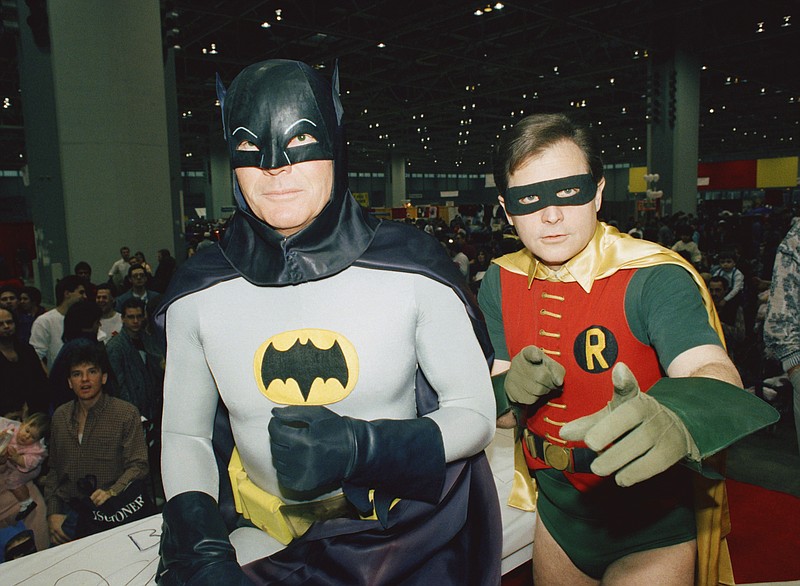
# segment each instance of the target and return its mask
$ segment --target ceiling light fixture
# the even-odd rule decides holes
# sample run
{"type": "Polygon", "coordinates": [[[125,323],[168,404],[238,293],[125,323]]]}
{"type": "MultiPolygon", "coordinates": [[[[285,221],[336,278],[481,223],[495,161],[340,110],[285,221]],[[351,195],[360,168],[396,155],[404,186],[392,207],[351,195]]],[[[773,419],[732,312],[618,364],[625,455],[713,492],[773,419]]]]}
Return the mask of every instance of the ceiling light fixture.
{"type": "Polygon", "coordinates": [[[756,33],[763,33],[764,31],[764,22],[758,22],[757,24],[757,28],[756,33]]]}
{"type": "Polygon", "coordinates": [[[386,44],[382,42],[379,42],[377,45],[378,48],[382,48],[381,49],[386,47],[386,44]]]}
{"type": "Polygon", "coordinates": [[[267,21],[265,21],[260,24],[261,28],[267,29],[271,27],[271,24],[267,21]]]}

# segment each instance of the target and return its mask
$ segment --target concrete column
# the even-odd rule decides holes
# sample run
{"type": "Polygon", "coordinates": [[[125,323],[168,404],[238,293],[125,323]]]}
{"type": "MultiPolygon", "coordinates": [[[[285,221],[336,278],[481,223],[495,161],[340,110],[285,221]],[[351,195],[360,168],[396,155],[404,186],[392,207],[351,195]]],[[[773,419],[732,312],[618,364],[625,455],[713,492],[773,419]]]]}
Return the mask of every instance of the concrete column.
{"type": "Polygon", "coordinates": [[[228,149],[223,133],[221,119],[219,119],[217,124],[212,125],[210,140],[210,163],[209,167],[210,183],[210,189],[207,193],[206,201],[207,217],[211,219],[218,219],[232,215],[228,208],[235,206],[235,202],[233,193],[232,174],[228,149]]]}
{"type": "MultiPolygon", "coordinates": [[[[155,263],[157,248],[175,248],[164,68],[162,50],[160,8],[158,0],[132,0],[128,2],[108,2],[104,0],[50,0],[47,4],[50,48],[37,46],[28,25],[20,25],[20,73],[26,131],[26,148],[31,182],[25,191],[30,200],[37,241],[37,274],[45,299],[52,302],[54,282],[63,275],[71,273],[75,263],[83,259],[93,266],[93,281],[103,281],[122,244],[144,252],[149,262],[155,263]]],[[[26,1],[18,0],[19,21],[25,24],[29,12],[26,1]]]]}
{"type": "Polygon", "coordinates": [[[171,251],[178,262],[186,259],[185,220],[185,214],[183,198],[183,181],[181,169],[181,162],[179,117],[177,95],[177,84],[175,70],[175,48],[169,47],[166,52],[164,67],[166,101],[170,183],[170,197],[172,213],[173,247],[171,251]]]}
{"type": "Polygon", "coordinates": [[[683,22],[679,32],[655,49],[649,65],[649,88],[648,103],[649,109],[647,166],[649,173],[659,173],[660,179],[656,188],[664,192],[662,213],[669,214],[679,211],[696,214],[698,147],[699,140],[700,64],[694,48],[692,26],[683,22]]]}
{"type": "Polygon", "coordinates": [[[403,199],[407,199],[406,184],[406,160],[404,156],[392,153],[389,161],[387,165],[386,177],[386,207],[401,207],[403,199]]]}

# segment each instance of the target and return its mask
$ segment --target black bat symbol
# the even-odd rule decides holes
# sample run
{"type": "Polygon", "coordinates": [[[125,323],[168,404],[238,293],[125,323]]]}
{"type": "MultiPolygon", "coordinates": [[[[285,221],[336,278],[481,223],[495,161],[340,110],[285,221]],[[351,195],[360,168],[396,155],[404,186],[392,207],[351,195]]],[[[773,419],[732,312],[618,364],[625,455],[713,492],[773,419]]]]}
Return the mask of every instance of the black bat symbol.
{"type": "Polygon", "coordinates": [[[320,378],[323,382],[329,379],[334,379],[339,381],[344,389],[348,382],[348,371],[346,360],[338,341],[334,342],[330,349],[318,349],[310,339],[304,344],[298,340],[286,351],[277,350],[271,342],[265,349],[261,369],[262,381],[266,389],[273,380],[280,380],[287,382],[291,379],[296,381],[303,397],[307,402],[314,379],[320,378]]]}

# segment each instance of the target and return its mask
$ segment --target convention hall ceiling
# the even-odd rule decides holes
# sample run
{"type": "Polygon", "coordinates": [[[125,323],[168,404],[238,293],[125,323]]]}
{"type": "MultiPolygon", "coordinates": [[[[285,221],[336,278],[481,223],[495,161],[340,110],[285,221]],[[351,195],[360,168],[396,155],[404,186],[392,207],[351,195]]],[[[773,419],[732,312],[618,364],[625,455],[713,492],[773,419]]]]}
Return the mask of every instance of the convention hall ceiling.
{"type": "MultiPolygon", "coordinates": [[[[600,132],[607,162],[644,164],[646,160],[648,69],[676,40],[694,51],[700,71],[700,158],[710,160],[797,155],[800,138],[800,11],[795,0],[726,1],[718,0],[633,1],[548,0],[483,3],[477,1],[311,0],[163,0],[164,47],[181,46],[174,50],[183,169],[204,169],[210,141],[218,125],[214,81],[217,72],[227,85],[245,65],[268,58],[301,59],[329,75],[338,60],[346,119],[351,171],[382,171],[391,152],[406,158],[412,172],[487,172],[490,167],[490,148],[504,125],[533,112],[570,111],[591,123],[600,132]]],[[[15,2],[2,1],[5,26],[0,37],[0,97],[9,97],[9,106],[0,109],[0,168],[17,168],[24,164],[25,150],[16,55],[18,30],[13,23],[15,2]]]]}

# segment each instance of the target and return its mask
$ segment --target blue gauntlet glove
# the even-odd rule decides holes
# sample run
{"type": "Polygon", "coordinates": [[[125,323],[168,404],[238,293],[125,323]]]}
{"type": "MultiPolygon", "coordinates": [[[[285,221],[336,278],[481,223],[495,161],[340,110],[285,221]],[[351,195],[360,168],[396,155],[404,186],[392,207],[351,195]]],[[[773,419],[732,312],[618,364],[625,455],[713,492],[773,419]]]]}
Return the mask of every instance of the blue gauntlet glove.
{"type": "Polygon", "coordinates": [[[215,586],[221,584],[236,586],[249,586],[253,583],[248,579],[237,562],[234,549],[229,540],[228,532],[214,499],[205,493],[193,491],[176,495],[165,504],[162,514],[163,521],[159,560],[156,581],[160,586],[215,586]]]}
{"type": "Polygon", "coordinates": [[[323,487],[334,487],[351,473],[356,450],[352,419],[340,416],[323,406],[290,406],[271,410],[273,417],[269,423],[270,445],[273,461],[280,484],[295,491],[306,492],[323,487]]]}
{"type": "MultiPolygon", "coordinates": [[[[366,421],[339,415],[322,406],[290,406],[272,409],[273,417],[269,424],[270,444],[275,469],[281,485],[296,491],[305,492],[326,488],[330,491],[343,482],[362,489],[376,489],[376,501],[386,502],[392,498],[409,498],[437,503],[443,486],[445,469],[444,448],[440,430],[433,420],[423,417],[414,419],[366,421]]],[[[364,510],[362,498],[354,499],[351,490],[348,496],[360,510],[364,510]]],[[[387,511],[378,511],[380,518],[387,511]]]]}

